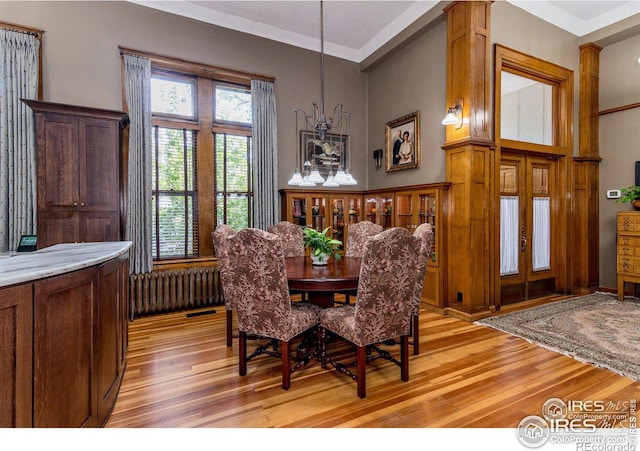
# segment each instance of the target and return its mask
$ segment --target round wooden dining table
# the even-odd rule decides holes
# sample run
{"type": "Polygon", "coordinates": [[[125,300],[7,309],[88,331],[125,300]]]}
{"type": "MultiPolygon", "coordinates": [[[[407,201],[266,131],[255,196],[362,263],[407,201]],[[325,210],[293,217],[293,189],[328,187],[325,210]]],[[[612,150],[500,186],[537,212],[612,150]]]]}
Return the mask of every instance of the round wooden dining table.
{"type": "Polygon", "coordinates": [[[307,292],[308,302],[326,308],[334,306],[334,293],[352,291],[357,289],[360,271],[361,257],[342,257],[338,259],[332,257],[326,265],[320,266],[313,265],[309,256],[304,257],[291,257],[285,258],[286,272],[289,288],[293,290],[307,292]]]}

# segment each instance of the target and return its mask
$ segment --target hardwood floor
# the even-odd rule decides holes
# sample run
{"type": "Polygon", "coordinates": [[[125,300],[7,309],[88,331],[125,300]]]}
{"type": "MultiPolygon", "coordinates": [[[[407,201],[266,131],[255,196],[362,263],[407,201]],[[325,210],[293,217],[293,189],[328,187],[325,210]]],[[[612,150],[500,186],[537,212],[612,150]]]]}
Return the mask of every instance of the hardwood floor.
{"type": "Polygon", "coordinates": [[[514,428],[527,415],[539,415],[542,404],[551,397],[576,400],[626,401],[640,396],[640,383],[544,349],[508,334],[423,310],[420,317],[421,339],[421,355],[411,356],[409,382],[401,382],[399,367],[380,359],[367,365],[367,398],[357,398],[355,382],[333,370],[322,370],[317,362],[292,374],[291,388],[287,391],[281,389],[280,360],[263,355],[249,362],[246,377],[238,376],[237,339],[231,349],[225,346],[225,307],[218,307],[216,314],[186,318],[184,312],[141,318],[130,323],[128,363],[119,396],[107,427],[124,427],[311,428],[383,428],[392,427],[415,428],[514,428]]]}

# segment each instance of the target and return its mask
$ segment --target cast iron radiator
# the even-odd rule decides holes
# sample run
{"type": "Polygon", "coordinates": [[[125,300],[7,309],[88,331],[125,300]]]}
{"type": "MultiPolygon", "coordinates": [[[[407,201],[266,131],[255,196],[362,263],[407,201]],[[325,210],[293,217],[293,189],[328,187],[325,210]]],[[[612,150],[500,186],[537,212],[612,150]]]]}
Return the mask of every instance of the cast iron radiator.
{"type": "Polygon", "coordinates": [[[143,315],[204,307],[224,304],[224,300],[219,277],[218,267],[200,267],[180,270],[171,270],[154,272],[135,275],[130,275],[130,282],[129,286],[130,294],[130,320],[143,315]]]}

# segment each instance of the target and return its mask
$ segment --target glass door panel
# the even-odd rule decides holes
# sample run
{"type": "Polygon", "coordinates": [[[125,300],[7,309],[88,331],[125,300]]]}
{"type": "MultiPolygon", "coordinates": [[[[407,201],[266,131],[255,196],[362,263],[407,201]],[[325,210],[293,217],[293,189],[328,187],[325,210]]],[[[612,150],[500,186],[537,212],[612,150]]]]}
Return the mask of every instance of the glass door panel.
{"type": "Polygon", "coordinates": [[[379,214],[380,220],[379,224],[385,229],[392,227],[393,201],[392,197],[385,197],[380,197],[380,210],[379,214]]]}
{"type": "Polygon", "coordinates": [[[556,165],[556,161],[529,155],[503,153],[500,169],[500,273],[501,280],[500,303],[504,305],[509,303],[522,301],[555,293],[555,272],[553,268],[553,226],[554,220],[551,204],[551,199],[554,192],[553,183],[556,165]]]}
{"type": "Polygon", "coordinates": [[[413,209],[413,194],[397,194],[396,197],[396,226],[405,228],[411,231],[415,229],[413,218],[414,214],[413,209]]]}
{"type": "Polygon", "coordinates": [[[348,224],[354,224],[361,221],[362,208],[361,205],[361,199],[357,198],[349,197],[348,200],[348,224]]]}
{"type": "Polygon", "coordinates": [[[375,223],[376,223],[377,205],[377,199],[375,198],[367,198],[365,202],[365,220],[375,223]]]}
{"type": "Polygon", "coordinates": [[[312,216],[311,227],[319,231],[323,230],[327,227],[326,208],[326,197],[319,197],[311,196],[311,202],[312,216]]]}
{"type": "Polygon", "coordinates": [[[306,226],[307,212],[306,213],[307,207],[306,196],[302,196],[298,197],[294,195],[291,199],[292,204],[291,208],[293,220],[293,224],[294,223],[301,226],[306,226]]]}
{"type": "Polygon", "coordinates": [[[437,263],[437,257],[436,253],[437,245],[436,219],[437,209],[436,193],[425,193],[418,196],[419,211],[418,218],[418,225],[425,223],[429,223],[432,227],[433,237],[431,259],[431,263],[437,263]]]}
{"type": "Polygon", "coordinates": [[[339,240],[344,244],[345,234],[345,200],[341,198],[336,199],[332,199],[332,228],[333,238],[339,240]]]}

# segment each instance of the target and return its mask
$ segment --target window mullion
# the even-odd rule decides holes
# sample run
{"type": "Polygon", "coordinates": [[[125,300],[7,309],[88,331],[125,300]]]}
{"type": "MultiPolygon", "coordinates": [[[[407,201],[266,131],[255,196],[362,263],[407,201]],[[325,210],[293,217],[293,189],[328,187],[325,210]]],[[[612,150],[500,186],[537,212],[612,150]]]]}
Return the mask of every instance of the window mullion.
{"type": "Polygon", "coordinates": [[[158,125],[154,127],[155,143],[155,147],[154,151],[155,157],[155,187],[156,191],[155,202],[156,206],[155,210],[155,214],[156,245],[156,258],[160,258],[160,220],[159,213],[160,211],[159,190],[159,130],[158,125]]]}
{"type": "Polygon", "coordinates": [[[188,166],[187,168],[188,161],[187,156],[188,150],[187,133],[187,129],[183,128],[183,166],[184,188],[184,199],[185,217],[184,228],[184,243],[185,259],[189,254],[188,250],[189,240],[189,196],[187,195],[188,183],[188,166]]]}

